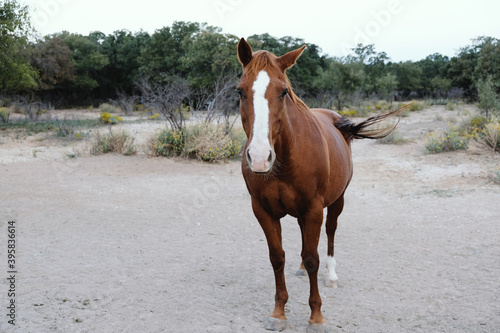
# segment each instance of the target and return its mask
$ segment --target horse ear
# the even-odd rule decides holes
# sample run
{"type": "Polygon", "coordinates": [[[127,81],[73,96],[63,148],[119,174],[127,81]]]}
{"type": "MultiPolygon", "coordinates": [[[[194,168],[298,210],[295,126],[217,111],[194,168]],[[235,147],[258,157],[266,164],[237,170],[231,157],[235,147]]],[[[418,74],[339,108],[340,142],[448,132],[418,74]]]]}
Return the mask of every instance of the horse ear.
{"type": "Polygon", "coordinates": [[[284,71],[289,68],[293,66],[296,62],[296,61],[300,56],[306,47],[306,45],[305,45],[300,48],[289,52],[278,58],[278,60],[281,65],[282,70],[284,71]]]}
{"type": "Polygon", "coordinates": [[[244,69],[248,64],[249,64],[253,57],[253,52],[251,47],[247,41],[243,38],[241,38],[238,44],[238,58],[244,69]]]}

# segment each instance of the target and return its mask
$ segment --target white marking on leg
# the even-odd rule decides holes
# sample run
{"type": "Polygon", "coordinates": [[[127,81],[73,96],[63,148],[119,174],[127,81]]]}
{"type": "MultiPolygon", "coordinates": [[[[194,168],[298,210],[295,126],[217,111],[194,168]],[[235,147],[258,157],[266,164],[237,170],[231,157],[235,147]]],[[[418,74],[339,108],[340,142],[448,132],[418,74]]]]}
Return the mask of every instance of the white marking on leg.
{"type": "Polygon", "coordinates": [[[338,281],[338,278],[336,272],[335,273],[336,262],[335,258],[332,256],[328,256],[327,259],[327,266],[329,274],[329,280],[332,281],[338,281]]]}
{"type": "Polygon", "coordinates": [[[271,79],[266,71],[261,71],[257,76],[252,88],[254,95],[253,101],[255,118],[254,119],[253,133],[252,140],[249,146],[249,154],[254,165],[258,168],[264,168],[269,166],[268,158],[271,151],[271,146],[269,142],[269,107],[268,100],[264,97],[271,79]]]}

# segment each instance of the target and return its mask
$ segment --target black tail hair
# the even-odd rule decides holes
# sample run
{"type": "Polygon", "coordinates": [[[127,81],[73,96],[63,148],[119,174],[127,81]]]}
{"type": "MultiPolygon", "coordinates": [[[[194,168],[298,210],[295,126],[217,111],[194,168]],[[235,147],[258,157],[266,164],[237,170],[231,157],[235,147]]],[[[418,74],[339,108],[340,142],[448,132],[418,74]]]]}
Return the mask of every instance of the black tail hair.
{"type": "Polygon", "coordinates": [[[398,108],[400,109],[383,114],[373,116],[364,121],[357,124],[344,117],[340,117],[335,121],[335,125],[348,141],[355,139],[380,139],[389,135],[396,127],[399,123],[400,117],[394,126],[389,126],[379,129],[370,129],[369,127],[386,119],[400,114],[412,104],[411,103],[398,108]]]}

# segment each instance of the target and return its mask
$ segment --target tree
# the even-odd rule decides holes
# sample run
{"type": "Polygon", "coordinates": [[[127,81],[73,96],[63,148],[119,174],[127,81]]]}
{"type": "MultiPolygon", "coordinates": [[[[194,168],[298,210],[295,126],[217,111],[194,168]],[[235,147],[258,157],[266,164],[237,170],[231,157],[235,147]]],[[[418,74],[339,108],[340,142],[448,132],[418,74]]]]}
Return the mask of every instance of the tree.
{"type": "Polygon", "coordinates": [[[490,117],[490,113],[494,113],[500,109],[500,103],[494,87],[492,76],[488,76],[485,80],[479,80],[477,85],[478,91],[479,105],[478,105],[480,109],[487,119],[490,117]]]}
{"type": "Polygon", "coordinates": [[[100,52],[100,46],[96,41],[92,41],[92,38],[86,37],[82,35],[67,32],[63,32],[56,36],[63,40],[65,44],[69,47],[72,52],[72,61],[74,62],[76,71],[76,80],[69,86],[72,88],[90,91],[95,88],[99,87],[98,81],[96,80],[98,72],[106,66],[109,62],[108,58],[100,52]]]}
{"type": "Polygon", "coordinates": [[[116,98],[117,90],[131,96],[135,87],[134,82],[138,79],[140,66],[139,59],[141,55],[141,51],[146,45],[150,37],[148,33],[141,31],[134,34],[126,30],[119,30],[103,38],[101,46],[102,53],[108,58],[109,62],[102,70],[99,80],[99,88],[101,97],[116,98]]]}
{"type": "Polygon", "coordinates": [[[327,68],[327,69],[321,71],[315,82],[315,86],[322,91],[329,91],[334,97],[337,110],[342,110],[354,93],[362,87],[365,79],[365,75],[362,64],[358,62],[344,62],[346,59],[331,59],[327,68]]]}
{"type": "Polygon", "coordinates": [[[451,80],[453,86],[464,90],[464,96],[470,100],[477,100],[477,91],[474,80],[474,75],[479,55],[479,48],[475,46],[467,46],[460,49],[460,50],[456,57],[451,58],[447,75],[451,80]]]}
{"type": "Polygon", "coordinates": [[[327,69],[328,66],[326,57],[320,55],[321,50],[317,45],[307,43],[302,39],[286,36],[278,39],[266,33],[259,35],[251,35],[247,40],[255,51],[264,49],[278,56],[279,56],[305,45],[307,46],[302,54],[297,61],[297,65],[292,67],[287,73],[296,90],[298,90],[305,95],[313,96],[317,94],[315,87],[312,82],[317,79],[318,74],[323,70],[327,69]]]}
{"type": "Polygon", "coordinates": [[[186,77],[188,73],[182,67],[182,59],[186,54],[186,49],[195,35],[200,31],[200,26],[198,23],[184,22],[173,22],[172,27],[166,27],[156,30],[154,34],[147,41],[138,60],[140,65],[140,75],[144,77],[148,77],[154,82],[163,82],[167,77],[176,76],[186,77]]]}
{"type": "Polygon", "coordinates": [[[161,114],[173,130],[180,131],[182,132],[185,128],[185,120],[181,108],[183,100],[189,96],[189,87],[186,81],[179,77],[170,77],[170,82],[162,84],[158,83],[151,83],[151,81],[146,78],[141,79],[138,83],[138,87],[142,94],[142,98],[145,105],[152,108],[161,114]]]}
{"type": "Polygon", "coordinates": [[[396,89],[398,85],[397,76],[391,73],[386,73],[386,75],[378,78],[376,81],[376,88],[379,92],[387,101],[391,103],[393,102],[395,89],[396,89]]]}
{"type": "Polygon", "coordinates": [[[478,53],[477,65],[475,69],[474,76],[476,81],[490,81],[494,89],[497,93],[500,93],[500,40],[495,38],[482,36],[473,41],[481,47],[478,53]]]}
{"type": "Polygon", "coordinates": [[[434,94],[438,97],[447,97],[450,90],[452,86],[452,82],[450,79],[441,77],[442,76],[436,76],[430,81],[430,86],[434,94]]]}
{"type": "Polygon", "coordinates": [[[409,96],[411,92],[416,92],[422,88],[421,79],[422,81],[422,70],[417,64],[410,61],[393,64],[392,66],[397,78],[398,84],[397,88],[401,93],[405,97],[409,96]]]}
{"type": "Polygon", "coordinates": [[[435,53],[416,63],[421,69],[422,73],[422,80],[421,82],[423,91],[425,95],[440,95],[445,94],[451,87],[451,81],[447,79],[447,75],[449,64],[449,58],[438,53],[435,53]]]}
{"type": "Polygon", "coordinates": [[[71,60],[72,52],[62,39],[57,37],[47,38],[43,41],[31,46],[31,65],[38,70],[39,76],[39,85],[38,89],[43,90],[49,90],[54,89],[56,85],[68,82],[74,82],[76,75],[75,65],[71,60]]]}
{"type": "Polygon", "coordinates": [[[11,92],[23,90],[36,87],[37,72],[31,66],[29,56],[25,50],[34,31],[31,25],[27,6],[21,6],[14,0],[4,0],[0,7],[0,91],[11,92]]]}
{"type": "Polygon", "coordinates": [[[202,31],[198,33],[190,40],[185,42],[185,56],[181,59],[182,72],[185,72],[190,85],[191,89],[195,90],[208,88],[212,92],[216,83],[220,76],[226,73],[231,73],[239,71],[240,66],[236,56],[235,51],[238,42],[238,38],[233,35],[226,35],[221,33],[221,29],[212,27],[205,27],[202,31]]]}

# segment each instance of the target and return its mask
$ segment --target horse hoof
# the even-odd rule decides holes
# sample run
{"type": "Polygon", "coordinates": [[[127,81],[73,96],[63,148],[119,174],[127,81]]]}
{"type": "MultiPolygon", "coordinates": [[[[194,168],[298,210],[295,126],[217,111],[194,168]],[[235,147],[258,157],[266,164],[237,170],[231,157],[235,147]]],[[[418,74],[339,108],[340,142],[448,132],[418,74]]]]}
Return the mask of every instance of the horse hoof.
{"type": "Polygon", "coordinates": [[[296,276],[306,276],[306,270],[304,269],[300,269],[296,271],[296,276]]]}
{"type": "Polygon", "coordinates": [[[326,333],[328,332],[325,324],[309,324],[309,325],[306,330],[307,333],[326,333]]]}
{"type": "Polygon", "coordinates": [[[338,280],[326,280],[326,286],[334,289],[338,289],[339,285],[338,287],[338,280]]]}
{"type": "Polygon", "coordinates": [[[287,320],[283,320],[271,317],[270,316],[265,326],[266,331],[267,330],[274,331],[282,331],[286,328],[287,322],[287,320]]]}

